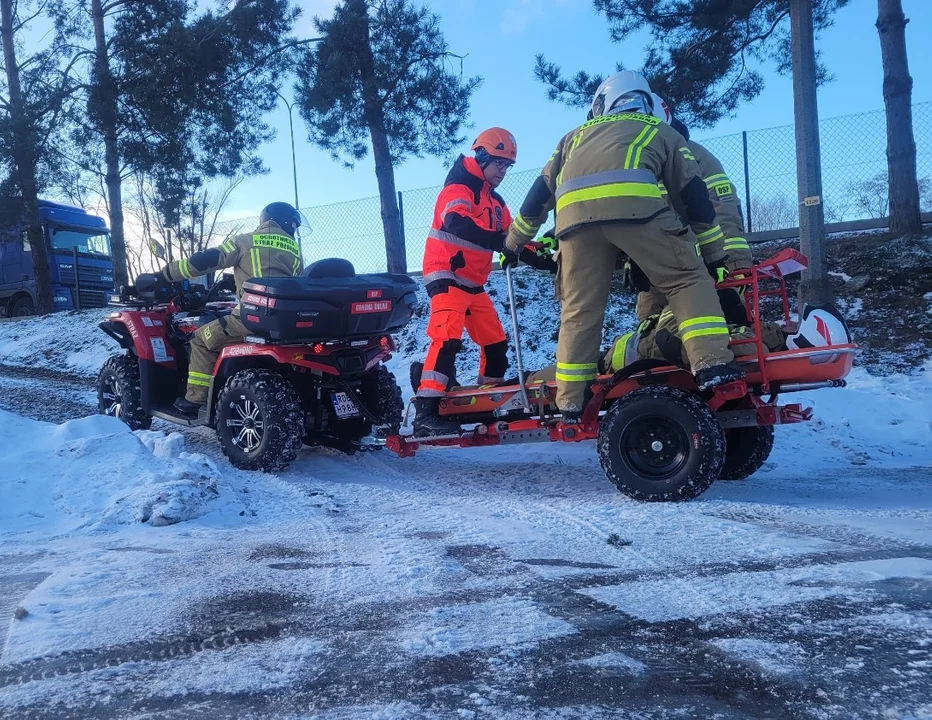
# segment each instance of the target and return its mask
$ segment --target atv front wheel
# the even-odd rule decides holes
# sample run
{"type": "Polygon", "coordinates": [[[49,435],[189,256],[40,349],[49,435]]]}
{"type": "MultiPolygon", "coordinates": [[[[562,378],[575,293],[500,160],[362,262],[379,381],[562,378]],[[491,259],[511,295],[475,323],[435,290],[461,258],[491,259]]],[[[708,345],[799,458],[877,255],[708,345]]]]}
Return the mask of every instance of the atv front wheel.
{"type": "Polygon", "coordinates": [[[110,357],[105,363],[98,375],[97,388],[99,413],[118,418],[127,424],[131,430],[146,430],[151,427],[152,417],[141,408],[141,391],[138,361],[135,356],[128,354],[118,354],[110,357]]]}
{"type": "Polygon", "coordinates": [[[246,470],[264,470],[269,471],[283,469],[296,458],[301,445],[304,418],[298,394],[292,383],[278,373],[259,369],[249,369],[234,374],[225,384],[217,400],[216,427],[218,438],[224,453],[235,467],[246,470]]]}
{"type": "Polygon", "coordinates": [[[719,475],[720,480],[742,480],[750,476],[759,470],[767,460],[773,448],[774,440],[774,426],[753,426],[729,429],[725,432],[726,444],[726,453],[725,460],[719,475]]]}
{"type": "Polygon", "coordinates": [[[634,499],[650,501],[671,501],[693,499],[707,490],[719,475],[725,456],[725,439],[723,429],[705,402],[694,395],[675,387],[653,386],[638,389],[620,398],[609,410],[600,423],[598,448],[601,464],[607,476],[620,491],[634,499]]]}

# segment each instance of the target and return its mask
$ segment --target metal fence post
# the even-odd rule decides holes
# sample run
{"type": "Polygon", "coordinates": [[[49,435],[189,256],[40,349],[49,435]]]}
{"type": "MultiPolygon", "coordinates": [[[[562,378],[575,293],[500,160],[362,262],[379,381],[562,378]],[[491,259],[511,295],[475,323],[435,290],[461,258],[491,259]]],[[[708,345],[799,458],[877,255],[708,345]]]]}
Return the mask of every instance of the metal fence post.
{"type": "Polygon", "coordinates": [[[745,184],[746,224],[746,232],[752,232],[752,219],[749,174],[749,162],[748,151],[747,132],[742,130],[743,146],[744,178],[745,184]]]}
{"type": "MultiPolygon", "coordinates": [[[[404,220],[404,214],[403,195],[402,191],[398,191],[397,194],[399,214],[400,236],[401,234],[402,243],[406,251],[405,223],[404,220]]],[[[407,271],[407,265],[404,269],[405,274],[407,271]]],[[[405,252],[405,259],[407,256],[407,252],[405,252]]]]}
{"type": "Polygon", "coordinates": [[[75,280],[75,306],[78,311],[82,310],[81,303],[80,287],[79,276],[79,261],[78,246],[73,246],[73,265],[75,280]]]}

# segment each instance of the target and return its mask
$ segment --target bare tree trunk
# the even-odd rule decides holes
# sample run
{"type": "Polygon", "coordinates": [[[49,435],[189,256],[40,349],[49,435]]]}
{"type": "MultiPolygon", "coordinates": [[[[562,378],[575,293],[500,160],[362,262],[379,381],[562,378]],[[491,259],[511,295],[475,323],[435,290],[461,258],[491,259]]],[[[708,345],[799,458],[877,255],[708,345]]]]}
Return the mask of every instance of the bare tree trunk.
{"type": "Polygon", "coordinates": [[[387,135],[385,131],[382,103],[375,82],[374,61],[370,41],[367,3],[363,0],[348,0],[359,16],[357,50],[359,54],[359,66],[367,124],[369,128],[379,192],[388,271],[395,273],[407,273],[406,251],[397,201],[393,165],[387,135]]]}
{"type": "Polygon", "coordinates": [[[878,0],[878,19],[876,25],[879,34],[884,75],[883,90],[886,113],[887,137],[887,156],[889,180],[890,231],[897,234],[919,233],[921,229],[920,200],[917,173],[916,147],[913,130],[911,100],[913,82],[909,73],[905,33],[905,28],[908,21],[903,12],[901,0],[878,0]]]}
{"type": "Polygon", "coordinates": [[[115,283],[117,287],[128,284],[127,263],[124,228],[124,219],[121,189],[120,161],[117,140],[117,106],[116,91],[110,67],[105,32],[102,0],[92,0],[92,17],[95,35],[96,53],[95,63],[96,81],[97,122],[104,141],[106,175],[105,179],[109,201],[111,232],[111,242],[113,257],[115,283]]]}
{"type": "Polygon", "coordinates": [[[0,40],[2,44],[9,92],[10,120],[12,127],[12,153],[17,178],[23,201],[23,209],[29,243],[32,254],[37,288],[37,309],[40,314],[50,313],[53,308],[53,299],[48,254],[38,210],[38,188],[36,168],[38,138],[33,124],[28,116],[22,91],[14,43],[14,15],[13,0],[0,0],[0,40]]]}

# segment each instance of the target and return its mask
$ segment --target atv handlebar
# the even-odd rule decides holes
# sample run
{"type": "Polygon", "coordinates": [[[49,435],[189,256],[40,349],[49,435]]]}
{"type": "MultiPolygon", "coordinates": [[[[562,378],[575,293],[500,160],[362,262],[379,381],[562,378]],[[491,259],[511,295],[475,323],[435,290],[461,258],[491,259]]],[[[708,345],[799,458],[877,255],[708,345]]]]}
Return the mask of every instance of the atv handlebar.
{"type": "Polygon", "coordinates": [[[193,311],[201,309],[208,303],[219,300],[217,296],[221,291],[235,292],[234,277],[225,275],[206,291],[201,286],[185,280],[178,282],[168,282],[161,274],[143,273],[138,276],[135,284],[121,287],[119,303],[144,307],[173,303],[181,310],[193,311]]]}

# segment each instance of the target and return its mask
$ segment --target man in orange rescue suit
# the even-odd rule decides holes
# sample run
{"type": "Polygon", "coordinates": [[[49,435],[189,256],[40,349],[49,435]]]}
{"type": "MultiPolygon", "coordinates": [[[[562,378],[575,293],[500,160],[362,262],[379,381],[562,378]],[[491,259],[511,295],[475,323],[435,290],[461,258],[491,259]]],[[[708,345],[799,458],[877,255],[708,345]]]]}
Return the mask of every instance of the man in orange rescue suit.
{"type": "MultiPolygon", "coordinates": [[[[296,230],[302,223],[301,213],[286,202],[273,202],[261,211],[259,227],[252,233],[242,234],[227,240],[218,247],[198,252],[188,258],[173,262],[163,269],[162,274],[167,281],[175,282],[206,274],[224,268],[233,268],[237,297],[241,297],[243,284],[247,279],[262,277],[298,276],[303,269],[298,244],[294,237],[296,230]]],[[[240,308],[238,304],[231,314],[213,321],[199,328],[190,342],[189,371],[185,396],[177,399],[174,404],[176,409],[187,415],[196,415],[200,407],[206,404],[214,365],[223,347],[240,342],[249,332],[240,319],[240,308]]]]}
{"type": "MultiPolygon", "coordinates": [[[[479,134],[472,146],[474,157],[460,156],[454,164],[436,201],[433,221],[426,244],[423,262],[423,278],[431,302],[427,333],[431,341],[416,394],[414,430],[416,435],[441,435],[459,432],[459,424],[439,417],[439,400],[453,384],[456,354],[461,350],[463,329],[480,348],[479,385],[502,382],[508,366],[506,336],[496,310],[484,287],[492,267],[493,254],[501,250],[512,219],[503,199],[495,190],[516,160],[516,143],[512,134],[503,128],[493,127],[479,134]]],[[[527,250],[520,258],[532,266],[555,271],[555,265],[551,259],[527,250]]]]}
{"type": "Polygon", "coordinates": [[[602,325],[617,255],[620,249],[643,270],[651,284],[664,293],[679,323],[678,329],[699,387],[708,389],[744,377],[728,346],[729,333],[711,276],[696,251],[697,236],[715,229],[715,212],[694,157],[679,134],[652,114],[652,92],[643,76],[628,70],[610,75],[596,91],[587,122],[564,136],[525,199],[508,233],[503,263],[512,262],[519,249],[536,235],[551,209],[555,209],[555,234],[559,242],[562,307],[557,353],[557,402],[565,422],[578,422],[592,382],[597,376],[602,325]],[[659,181],[683,204],[686,225],[661,196],[659,181]]]}

